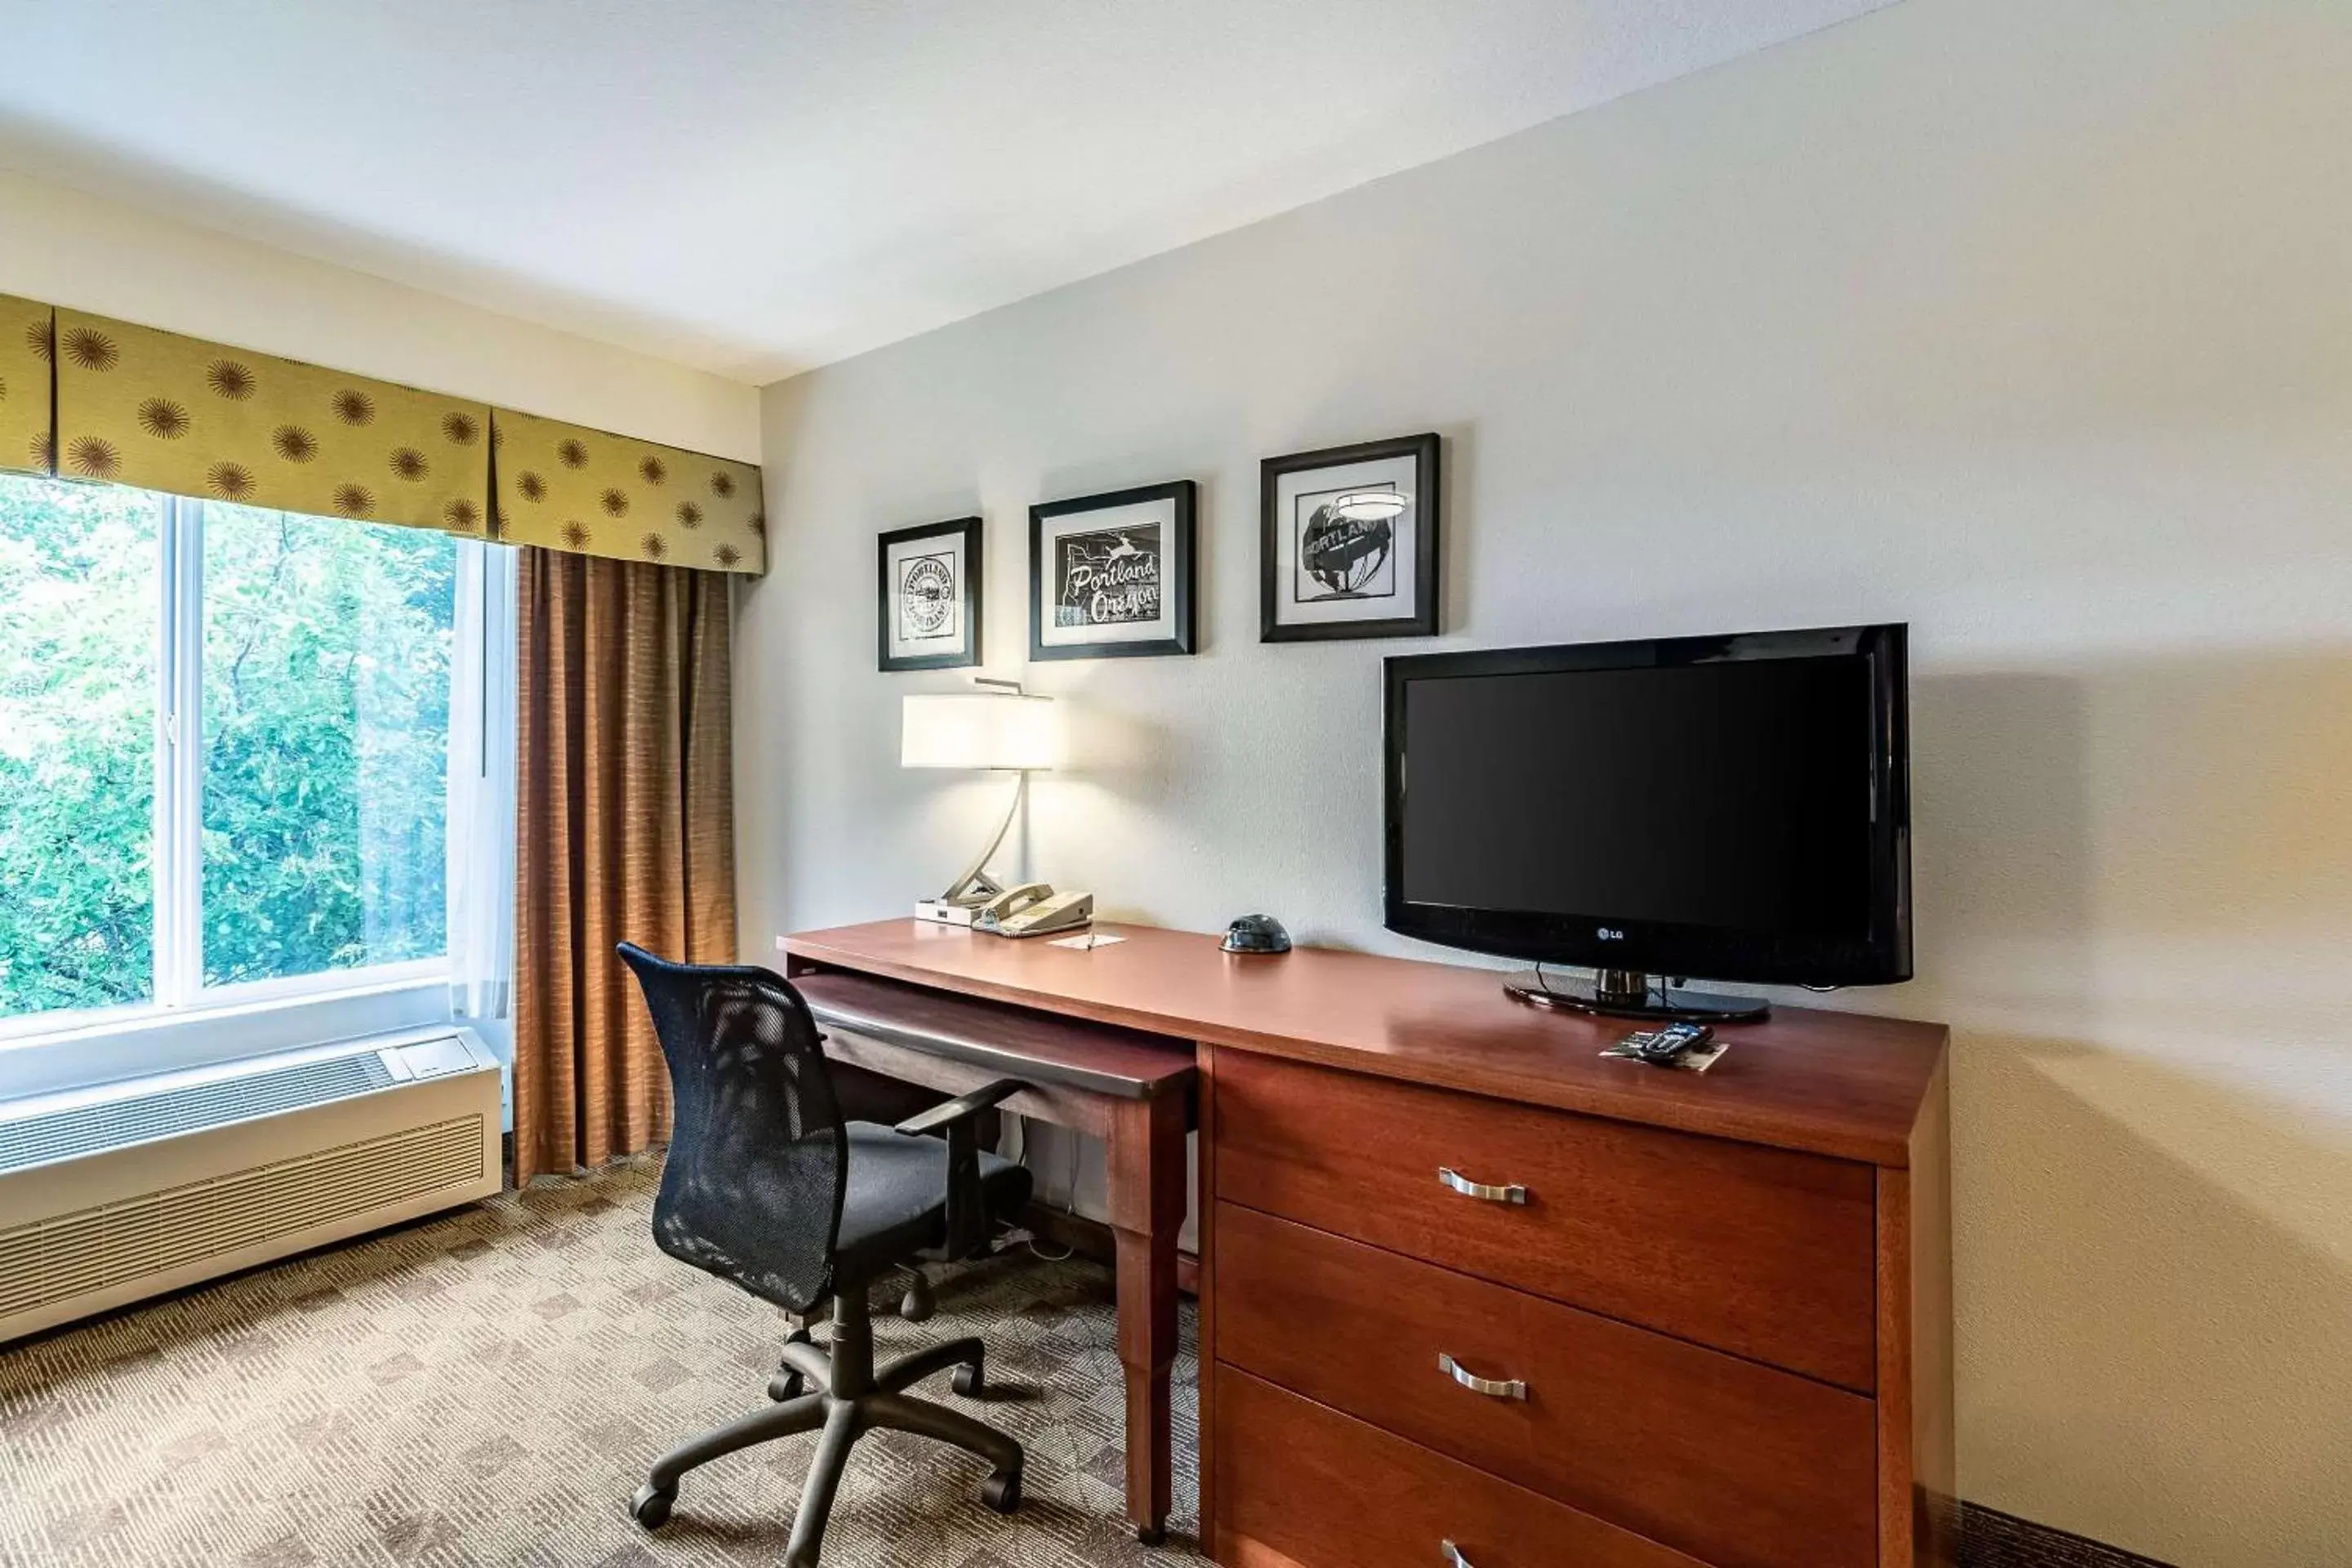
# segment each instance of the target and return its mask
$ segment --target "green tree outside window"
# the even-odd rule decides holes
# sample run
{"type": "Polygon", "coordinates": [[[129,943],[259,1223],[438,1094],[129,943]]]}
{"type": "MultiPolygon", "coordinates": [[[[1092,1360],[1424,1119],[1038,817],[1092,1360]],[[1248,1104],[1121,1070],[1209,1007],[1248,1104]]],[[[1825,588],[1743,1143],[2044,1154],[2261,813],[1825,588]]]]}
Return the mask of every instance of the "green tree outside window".
{"type": "MultiPolygon", "coordinates": [[[[220,985],[437,956],[445,951],[447,725],[457,543],[445,534],[206,503],[203,511],[203,683],[199,853],[204,984],[220,985]]],[[[158,672],[164,591],[157,561],[165,504],[137,490],[0,478],[0,1017],[150,1001],[153,997],[158,672]]]]}

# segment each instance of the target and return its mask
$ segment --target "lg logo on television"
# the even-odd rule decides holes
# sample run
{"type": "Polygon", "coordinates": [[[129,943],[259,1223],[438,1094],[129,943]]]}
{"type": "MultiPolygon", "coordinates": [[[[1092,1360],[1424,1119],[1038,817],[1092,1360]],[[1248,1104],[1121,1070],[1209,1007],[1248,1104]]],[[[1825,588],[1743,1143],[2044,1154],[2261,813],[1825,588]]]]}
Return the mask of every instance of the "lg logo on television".
{"type": "Polygon", "coordinates": [[[1598,938],[1602,941],[1625,941],[1625,932],[1621,929],[1604,927],[1598,928],[1598,938]]]}

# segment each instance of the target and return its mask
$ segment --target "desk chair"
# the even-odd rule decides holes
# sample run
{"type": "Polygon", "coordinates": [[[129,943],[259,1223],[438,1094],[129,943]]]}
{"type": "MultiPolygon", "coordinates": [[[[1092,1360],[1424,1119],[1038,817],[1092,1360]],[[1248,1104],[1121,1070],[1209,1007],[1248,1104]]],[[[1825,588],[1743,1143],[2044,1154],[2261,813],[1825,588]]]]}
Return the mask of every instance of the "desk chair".
{"type": "Polygon", "coordinates": [[[956,1393],[976,1397],[982,1390],[984,1344],[979,1338],[960,1338],[875,1368],[867,1285],[922,1256],[969,1257],[986,1247],[993,1220],[1016,1213],[1031,1195],[1029,1172],[977,1148],[976,1118],[1024,1086],[1003,1079],[892,1127],[842,1121],[813,1016],[792,984],[762,967],[678,965],[625,942],[618,950],[642,986],[674,1084],[674,1131],[655,1209],[654,1237],[662,1250],[798,1315],[831,1300],[831,1342],[819,1348],[803,1328],[791,1333],[768,1394],[774,1404],[664,1454],[629,1507],[639,1525],[655,1530],[668,1519],[680,1476],[712,1458],[772,1439],[822,1430],[785,1557],[785,1568],[816,1568],[830,1510],[855,1442],[875,1426],[900,1430],[961,1447],[992,1463],[981,1497],[1001,1513],[1019,1507],[1024,1454],[1016,1440],[955,1410],[906,1394],[911,1384],[954,1366],[956,1393]]]}

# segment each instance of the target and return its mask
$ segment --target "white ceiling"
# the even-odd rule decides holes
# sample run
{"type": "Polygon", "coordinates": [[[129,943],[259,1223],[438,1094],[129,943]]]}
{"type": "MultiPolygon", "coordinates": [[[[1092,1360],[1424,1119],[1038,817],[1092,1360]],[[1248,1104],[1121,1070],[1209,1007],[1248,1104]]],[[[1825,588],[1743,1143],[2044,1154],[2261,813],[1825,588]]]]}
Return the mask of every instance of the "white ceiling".
{"type": "Polygon", "coordinates": [[[1208,236],[1876,8],[1888,0],[410,0],[366,5],[278,0],[0,0],[0,164],[542,322],[757,383],[835,360],[1208,236]]]}

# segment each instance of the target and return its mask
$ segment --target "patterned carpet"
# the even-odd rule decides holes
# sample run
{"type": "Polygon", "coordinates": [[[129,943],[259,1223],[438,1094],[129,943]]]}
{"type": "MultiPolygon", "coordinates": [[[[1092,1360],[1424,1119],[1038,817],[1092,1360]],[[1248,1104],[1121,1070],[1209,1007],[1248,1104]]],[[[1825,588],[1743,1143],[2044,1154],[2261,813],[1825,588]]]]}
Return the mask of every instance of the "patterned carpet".
{"type": "MultiPolygon", "coordinates": [[[[0,1352],[0,1564],[19,1568],[536,1565],[540,1568],[694,1568],[781,1562],[813,1436],[729,1457],[687,1477],[673,1521],[656,1536],[637,1531],[622,1509],[657,1451],[760,1404],[785,1325],[764,1305],[654,1251],[646,1225],[656,1167],[637,1163],[576,1183],[557,1183],[0,1352]]],[[[1194,1364],[1190,1309],[1177,1379],[1177,1510],[1167,1548],[1146,1552],[1124,1526],[1120,1489],[1123,1422],[1108,1273],[1087,1263],[1042,1264],[1021,1255],[974,1267],[940,1286],[939,1315],[919,1327],[877,1314],[877,1356],[974,1331],[989,1339],[992,1381],[1032,1386],[1034,1398],[969,1405],[935,1378],[918,1391],[1007,1428],[1026,1445],[1025,1505],[1006,1520],[976,1500],[984,1464],[950,1449],[882,1432],[860,1443],[831,1521],[824,1561],[840,1568],[1079,1568],[1083,1565],[1194,1565],[1194,1364]]]]}

